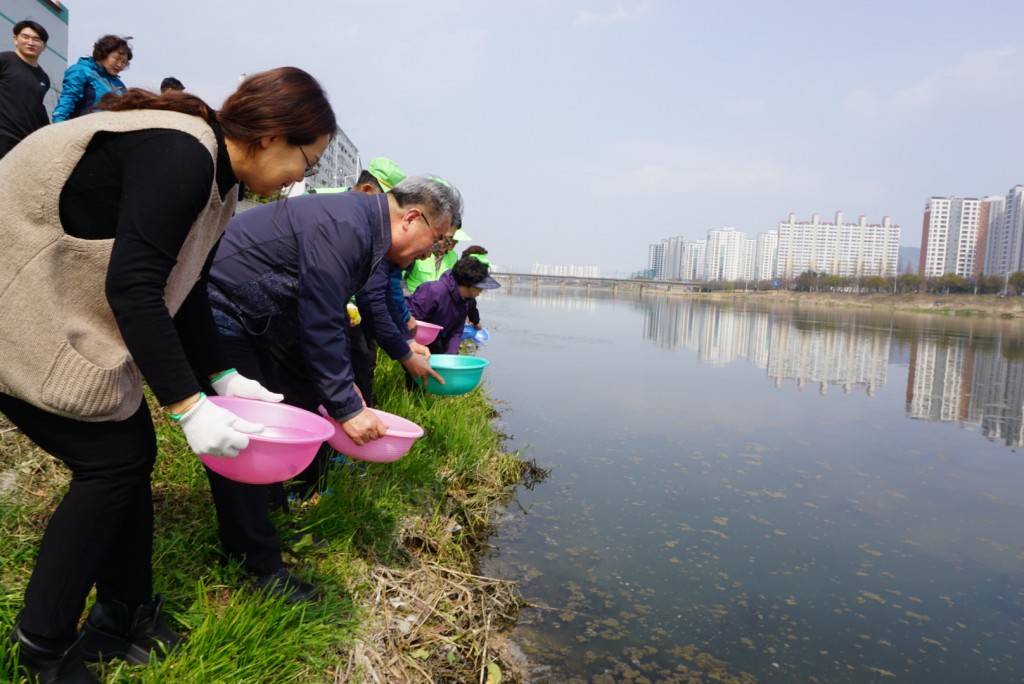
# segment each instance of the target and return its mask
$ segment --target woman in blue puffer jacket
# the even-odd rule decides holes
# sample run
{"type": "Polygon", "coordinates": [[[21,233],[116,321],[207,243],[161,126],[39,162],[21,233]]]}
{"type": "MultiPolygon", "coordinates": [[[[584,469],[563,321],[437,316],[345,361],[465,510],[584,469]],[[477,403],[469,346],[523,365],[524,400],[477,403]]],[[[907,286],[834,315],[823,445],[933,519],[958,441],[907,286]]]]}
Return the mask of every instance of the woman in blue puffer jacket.
{"type": "Polygon", "coordinates": [[[127,68],[133,56],[131,48],[127,41],[131,38],[112,35],[105,35],[94,44],[92,56],[80,58],[77,63],[68,68],[64,74],[61,94],[53,113],[53,123],[59,122],[89,113],[104,95],[111,92],[120,96],[126,87],[118,74],[127,68]]]}

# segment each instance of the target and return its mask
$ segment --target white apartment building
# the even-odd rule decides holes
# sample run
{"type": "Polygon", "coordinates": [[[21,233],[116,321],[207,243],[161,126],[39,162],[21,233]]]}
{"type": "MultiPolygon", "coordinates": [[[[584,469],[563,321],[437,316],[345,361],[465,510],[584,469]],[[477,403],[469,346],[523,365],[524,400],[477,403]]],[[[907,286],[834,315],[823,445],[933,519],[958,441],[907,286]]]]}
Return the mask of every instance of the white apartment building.
{"type": "Polygon", "coordinates": [[[665,279],[663,275],[664,271],[664,257],[666,240],[662,240],[661,244],[653,244],[649,245],[648,263],[647,268],[653,275],[654,279],[662,280],[665,279]]]}
{"type": "Polygon", "coordinates": [[[843,277],[859,277],[872,275],[895,276],[898,264],[900,227],[892,223],[890,217],[883,217],[882,224],[869,224],[862,215],[856,223],[845,223],[842,212],[837,212],[834,222],[822,221],[818,214],[813,214],[811,221],[797,221],[795,214],[790,214],[788,220],[780,221],[778,232],[778,254],[775,276],[782,278],[794,278],[806,271],[815,271],[843,277]]]}
{"type": "Polygon", "coordinates": [[[664,249],[663,267],[660,279],[665,280],[678,280],[680,277],[682,254],[684,248],[685,240],[681,237],[676,236],[663,241],[664,249]]]}
{"type": "Polygon", "coordinates": [[[706,279],[710,281],[725,280],[733,281],[746,279],[750,279],[752,274],[754,254],[753,242],[747,239],[744,233],[738,232],[732,227],[708,230],[705,262],[706,266],[706,279]]]}
{"type": "Polygon", "coordinates": [[[320,159],[317,174],[305,180],[305,186],[313,188],[330,188],[354,185],[361,170],[361,162],[359,152],[348,136],[339,127],[335,137],[328,145],[320,159]]]}
{"type": "Polygon", "coordinates": [[[1024,262],[1022,262],[1022,250],[1024,250],[1024,185],[1017,185],[1010,189],[1002,204],[1002,220],[1000,221],[993,216],[994,211],[990,209],[989,232],[987,237],[985,273],[989,275],[1005,275],[1020,270],[1024,270],[1024,262]]]}
{"type": "Polygon", "coordinates": [[[931,197],[926,204],[921,242],[922,247],[920,275],[926,278],[937,277],[950,273],[971,279],[975,273],[975,257],[977,253],[981,211],[981,200],[961,197],[931,197]]]}
{"type": "Polygon", "coordinates": [[[775,276],[778,251],[778,231],[768,231],[757,236],[756,241],[753,271],[753,280],[769,280],[775,276]]]}
{"type": "Polygon", "coordinates": [[[706,262],[707,248],[707,240],[699,240],[695,241],[687,241],[683,251],[680,275],[680,280],[687,281],[702,281],[707,280],[707,266],[706,262]]]}

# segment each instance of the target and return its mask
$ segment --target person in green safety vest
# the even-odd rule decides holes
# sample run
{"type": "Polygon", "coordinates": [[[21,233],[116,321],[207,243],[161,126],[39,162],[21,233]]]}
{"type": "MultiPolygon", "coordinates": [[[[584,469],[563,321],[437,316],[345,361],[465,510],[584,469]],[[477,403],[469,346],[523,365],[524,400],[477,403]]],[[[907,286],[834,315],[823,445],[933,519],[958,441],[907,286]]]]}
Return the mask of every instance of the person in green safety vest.
{"type": "Polygon", "coordinates": [[[458,261],[459,255],[454,251],[459,241],[468,241],[473,239],[459,226],[449,242],[446,249],[426,258],[415,261],[406,271],[405,282],[409,294],[414,293],[417,287],[424,282],[436,281],[458,261]]]}

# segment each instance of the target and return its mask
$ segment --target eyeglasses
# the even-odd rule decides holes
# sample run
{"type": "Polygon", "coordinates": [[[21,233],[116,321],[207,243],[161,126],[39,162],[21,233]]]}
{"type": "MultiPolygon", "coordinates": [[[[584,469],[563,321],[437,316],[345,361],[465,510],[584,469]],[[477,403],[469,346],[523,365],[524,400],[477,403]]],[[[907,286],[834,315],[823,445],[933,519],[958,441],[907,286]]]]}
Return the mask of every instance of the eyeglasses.
{"type": "Polygon", "coordinates": [[[114,64],[120,64],[126,67],[130,61],[128,57],[124,55],[120,54],[114,54],[111,58],[111,62],[114,64]]]}
{"type": "Polygon", "coordinates": [[[316,163],[311,163],[308,158],[302,145],[297,145],[301,152],[305,163],[304,177],[308,178],[314,176],[318,171],[320,160],[318,159],[316,163]]]}
{"type": "MultiPolygon", "coordinates": [[[[448,236],[442,233],[441,235],[434,235],[435,239],[434,243],[430,247],[430,252],[436,252],[446,248],[447,247],[456,244],[448,236]]],[[[432,235],[432,228],[425,214],[420,211],[420,217],[431,231],[432,235]]]]}

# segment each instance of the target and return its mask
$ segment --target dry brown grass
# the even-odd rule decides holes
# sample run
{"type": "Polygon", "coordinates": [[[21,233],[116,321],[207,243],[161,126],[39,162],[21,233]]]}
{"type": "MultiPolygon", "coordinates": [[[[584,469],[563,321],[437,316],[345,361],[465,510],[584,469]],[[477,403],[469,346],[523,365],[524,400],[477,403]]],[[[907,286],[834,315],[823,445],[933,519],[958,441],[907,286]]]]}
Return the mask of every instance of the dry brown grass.
{"type": "Polygon", "coordinates": [[[432,682],[437,684],[500,681],[509,682],[522,681],[521,665],[504,646],[500,634],[515,624],[521,602],[515,583],[458,571],[425,559],[415,559],[407,568],[378,566],[374,569],[371,594],[363,601],[371,618],[365,627],[365,636],[358,641],[335,680],[338,684],[354,681],[384,684],[432,682]]]}

